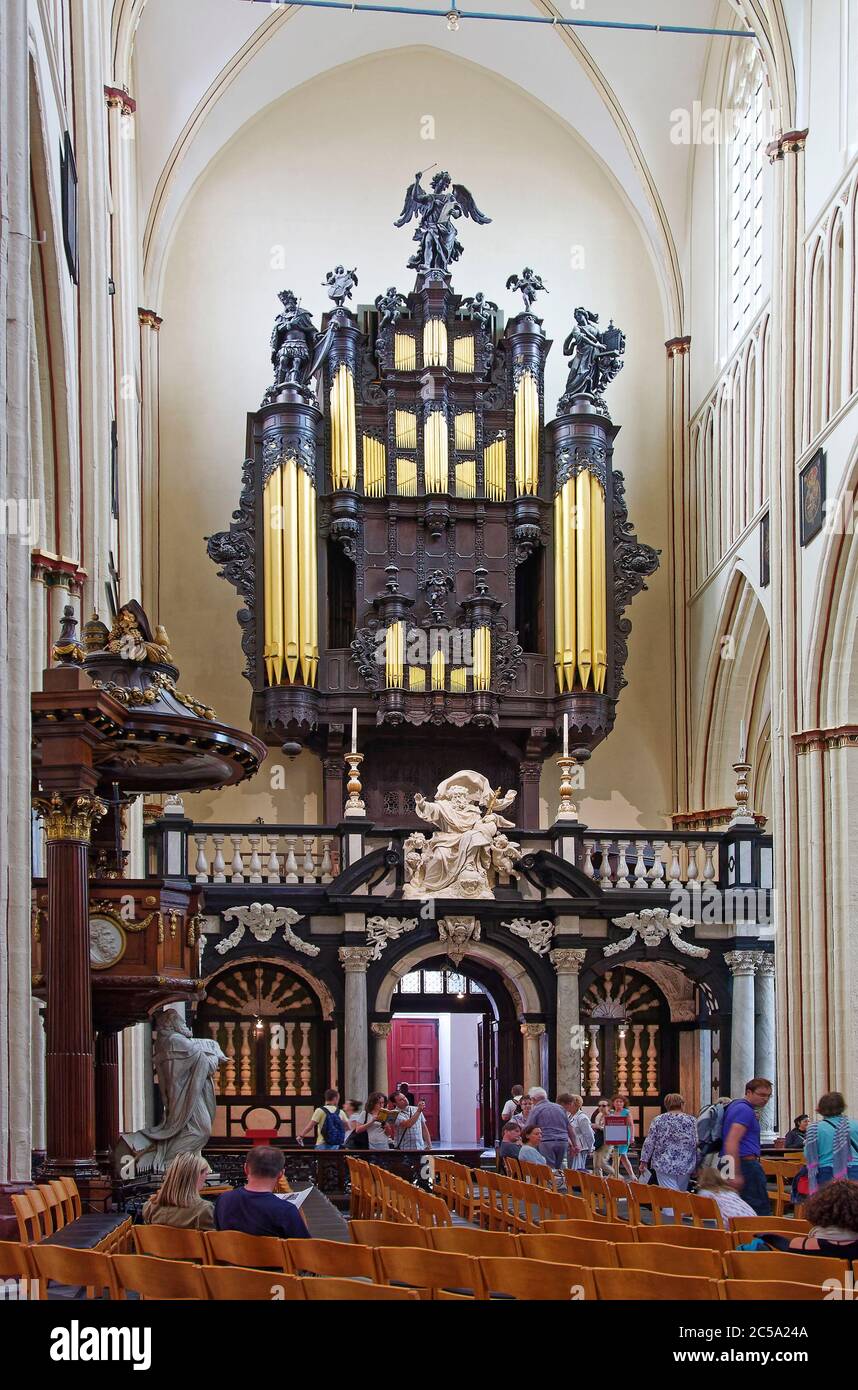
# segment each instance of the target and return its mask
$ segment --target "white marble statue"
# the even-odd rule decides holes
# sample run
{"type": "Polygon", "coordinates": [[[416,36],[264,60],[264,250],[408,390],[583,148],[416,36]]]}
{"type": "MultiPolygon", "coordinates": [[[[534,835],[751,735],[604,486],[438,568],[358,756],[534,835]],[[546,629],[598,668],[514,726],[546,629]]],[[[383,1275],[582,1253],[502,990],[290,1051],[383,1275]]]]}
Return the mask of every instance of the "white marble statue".
{"type": "Polygon", "coordinates": [[[176,1155],[187,1152],[200,1153],[210,1138],[216,1106],[212,1077],[226,1058],[215,1039],[195,1037],[175,1009],[167,1007],[155,1017],[154,1062],[166,1115],[160,1125],[121,1136],[119,1153],[132,1153],[137,1172],[162,1172],[176,1155]]]}
{"type": "Polygon", "coordinates": [[[427,801],[419,792],[415,798],[415,810],[420,817],[437,827],[435,833],[420,847],[417,836],[410,837],[405,862],[404,898],[493,898],[493,889],[499,874],[515,876],[514,864],[521,856],[521,847],[501,832],[514,824],[499,813],[515,799],[516,792],[511,790],[501,796],[499,790],[493,790],[485,776],[470,770],[463,770],[444,780],[438,787],[434,801],[427,801]]]}

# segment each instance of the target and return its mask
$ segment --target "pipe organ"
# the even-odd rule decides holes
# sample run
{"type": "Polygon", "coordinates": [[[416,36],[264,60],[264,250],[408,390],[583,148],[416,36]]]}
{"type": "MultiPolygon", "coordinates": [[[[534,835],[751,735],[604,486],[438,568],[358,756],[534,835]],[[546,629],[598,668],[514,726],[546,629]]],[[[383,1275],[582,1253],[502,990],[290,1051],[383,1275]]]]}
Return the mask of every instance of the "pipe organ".
{"type": "MultiPolygon", "coordinates": [[[[391,288],[371,302],[349,307],[358,275],[339,266],[325,279],[333,305],[318,329],[292,293],[284,290],[272,338],[273,383],[249,421],[241,500],[229,529],[209,538],[209,553],[244,601],[239,616],[255,733],[292,751],[306,745],[340,770],[345,728],[357,706],[369,818],[383,822],[392,784],[418,767],[425,782],[460,765],[459,730],[468,728],[469,753],[505,784],[519,775],[523,824],[537,824],[535,768],[555,750],[566,714],[573,748],[590,750],[611,733],[631,628],[624,609],[658,564],[656,551],[638,542],[627,516],[622,475],[612,468],[617,427],[611,420],[601,391],[622,364],[624,337],[582,308],[562,350],[570,357],[569,380],[552,419],[546,421],[543,375],[551,344],[533,304],[542,282],[529,270],[510,279],[524,296],[524,310],[507,318],[482,292],[461,296],[452,287],[454,232],[443,221],[445,204],[416,180],[405,203],[419,222],[416,282],[408,295],[391,288]]],[[[339,820],[343,799],[333,771],[326,779],[326,819],[339,820]]],[[[452,185],[468,217],[482,219],[466,189],[452,185]]]]}

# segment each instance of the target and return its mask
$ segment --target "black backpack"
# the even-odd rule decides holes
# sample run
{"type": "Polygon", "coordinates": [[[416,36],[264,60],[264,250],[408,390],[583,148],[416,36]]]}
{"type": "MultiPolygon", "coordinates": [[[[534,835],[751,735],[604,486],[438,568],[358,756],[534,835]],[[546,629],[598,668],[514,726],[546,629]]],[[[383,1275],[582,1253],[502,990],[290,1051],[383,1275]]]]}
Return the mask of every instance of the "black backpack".
{"type": "Polygon", "coordinates": [[[337,1147],[342,1147],[346,1134],[345,1127],[337,1111],[332,1112],[325,1108],[325,1116],[321,1125],[321,1136],[324,1143],[337,1147]]]}

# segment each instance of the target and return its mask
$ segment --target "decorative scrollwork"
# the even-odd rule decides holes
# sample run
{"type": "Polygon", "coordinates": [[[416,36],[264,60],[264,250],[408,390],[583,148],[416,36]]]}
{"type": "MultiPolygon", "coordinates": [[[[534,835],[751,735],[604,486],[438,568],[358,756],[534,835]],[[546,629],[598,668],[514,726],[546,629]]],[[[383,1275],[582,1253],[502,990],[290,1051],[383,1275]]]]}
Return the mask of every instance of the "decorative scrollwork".
{"type": "Polygon", "coordinates": [[[630,620],[622,615],[636,593],[647,588],[645,578],[653,574],[658,567],[660,551],[639,542],[628,517],[623,473],[614,470],[612,474],[613,490],[613,529],[614,597],[615,622],[614,639],[614,658],[617,694],[627,683],[622,673],[628,656],[628,639],[632,625],[630,620]]]}
{"type": "Polygon", "coordinates": [[[227,579],[247,605],[238,610],[237,619],[242,630],[242,647],[246,660],[243,674],[253,685],[257,658],[255,612],[256,606],[254,480],[254,459],[246,458],[242,467],[242,487],[238,508],[232,512],[232,520],[228,530],[219,532],[205,538],[208,556],[219,568],[219,577],[227,579]]]}

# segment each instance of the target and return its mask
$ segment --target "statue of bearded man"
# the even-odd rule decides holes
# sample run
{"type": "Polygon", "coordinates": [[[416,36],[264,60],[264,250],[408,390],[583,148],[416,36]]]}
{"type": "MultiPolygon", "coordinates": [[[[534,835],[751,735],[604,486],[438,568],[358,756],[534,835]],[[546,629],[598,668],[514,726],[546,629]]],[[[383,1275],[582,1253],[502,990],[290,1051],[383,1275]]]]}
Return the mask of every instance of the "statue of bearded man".
{"type": "MultiPolygon", "coordinates": [[[[403,896],[407,898],[446,897],[493,898],[495,871],[492,855],[493,843],[500,829],[511,827],[513,823],[498,813],[514,800],[516,793],[513,789],[503,796],[493,790],[484,776],[466,769],[446,779],[438,787],[434,801],[427,801],[419,792],[415,797],[415,810],[420,817],[438,827],[428,842],[412,878],[404,885],[403,896]]],[[[511,849],[517,859],[518,846],[509,844],[507,854],[511,849]]]]}
{"type": "Polygon", "coordinates": [[[121,1136],[120,1152],[130,1151],[135,1160],[137,1172],[162,1172],[176,1155],[187,1152],[199,1154],[210,1138],[216,1110],[216,1103],[212,1077],[226,1058],[215,1040],[195,1037],[175,1009],[167,1007],[157,1016],[154,1046],[154,1060],[165,1111],[162,1123],[151,1128],[121,1136]]]}

